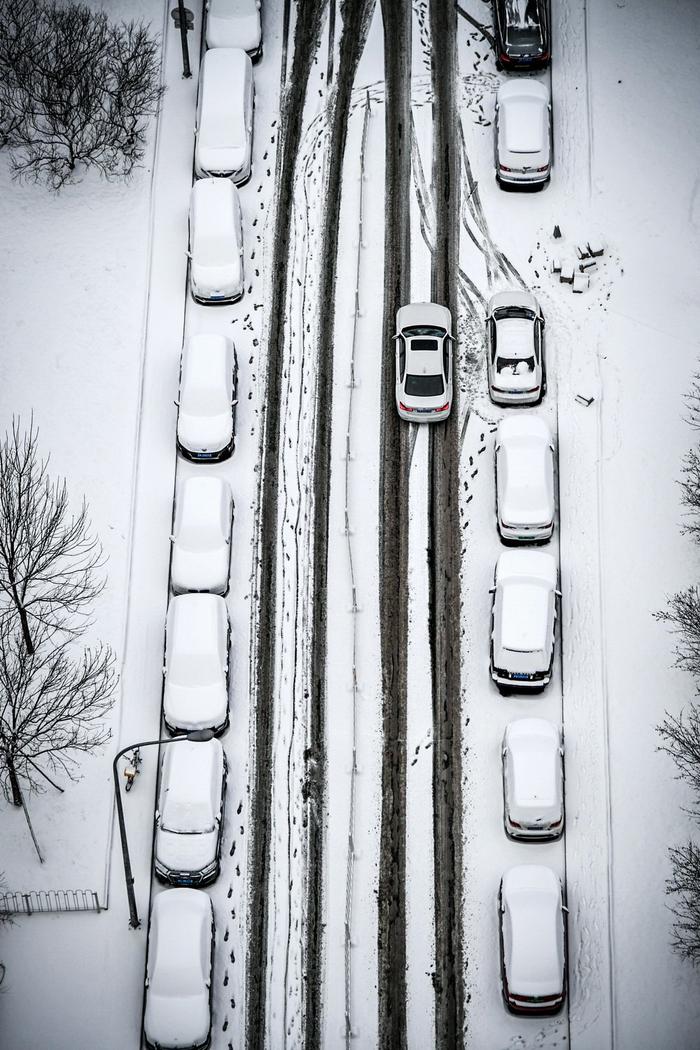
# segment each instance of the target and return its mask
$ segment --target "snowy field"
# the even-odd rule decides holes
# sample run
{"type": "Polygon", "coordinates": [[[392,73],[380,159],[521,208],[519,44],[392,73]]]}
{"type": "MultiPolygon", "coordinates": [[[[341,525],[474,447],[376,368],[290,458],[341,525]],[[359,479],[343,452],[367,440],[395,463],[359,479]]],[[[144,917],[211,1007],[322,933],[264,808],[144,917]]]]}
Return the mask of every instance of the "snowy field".
{"type": "Polygon", "coordinates": [[[8,968],[0,1003],[0,1045],[8,1050],[140,1048],[148,906],[160,887],[150,875],[158,755],[151,748],[125,805],[141,928],[131,931],[113,806],[112,757],[133,741],[158,737],[173,491],[183,477],[211,473],[229,480],[236,501],[229,610],[232,626],[228,792],[220,878],[210,890],[218,926],[213,989],[212,1050],[336,1047],[623,1050],[693,1050],[700,1045],[700,976],[670,952],[667,847],[691,833],[671,761],[656,752],[655,725],[690,699],[691,683],[672,668],[672,639],[651,616],[672,592],[696,580],[697,550],[679,532],[678,471],[691,438],[681,404],[698,360],[700,223],[700,101],[696,55],[700,9],[692,0],[553,0],[553,69],[554,166],[551,184],[539,194],[503,194],[493,181],[493,106],[502,75],[476,22],[490,24],[490,6],[482,1],[396,3],[264,0],[264,57],[256,64],[253,176],[243,189],[246,294],[233,307],[201,307],[187,293],[187,229],[201,25],[199,3],[190,44],[194,78],[182,80],[180,44],[166,4],[104,3],[113,17],[143,16],[163,38],[162,74],[167,90],[143,167],[126,186],[88,178],[58,195],[12,181],[3,158],[0,419],[35,416],[41,447],[77,502],[84,494],[109,561],[93,632],[116,650],[121,679],[108,749],[84,762],[80,783],[31,799],[31,815],[48,860],[38,864],[20,811],[2,803],[0,868],[10,891],[87,889],[99,895],[101,913],[21,916],[1,933],[0,958],[8,968]],[[540,409],[557,438],[558,518],[550,549],[559,559],[562,594],[553,680],[538,700],[502,698],[488,676],[490,585],[500,547],[494,515],[493,432],[503,413],[487,399],[482,337],[485,300],[508,285],[535,292],[547,317],[548,393],[540,409]],[[569,997],[558,1017],[522,1020],[505,1012],[500,992],[496,893],[504,869],[528,861],[550,864],[566,882],[569,911],[569,997]],[[445,445],[416,424],[397,426],[393,414],[393,345],[384,346],[395,298],[432,299],[449,255],[445,224],[452,226],[459,394],[445,445]],[[558,843],[516,844],[503,835],[500,744],[507,721],[531,712],[564,724],[567,832],[558,843]],[[239,366],[236,450],[228,463],[201,468],[175,456],[175,406],[182,341],[198,331],[231,334],[239,366]],[[576,247],[595,237],[606,245],[588,290],[579,296],[550,272],[553,255],[575,259],[576,247]],[[458,598],[451,606],[459,648],[445,654],[438,619],[451,557],[458,566],[458,598]],[[438,465],[447,461],[456,533],[435,506],[438,465]],[[435,91],[456,114],[446,153],[435,91]],[[440,163],[449,154],[460,183],[443,197],[440,163]],[[459,680],[441,714],[443,668],[459,680]]]}

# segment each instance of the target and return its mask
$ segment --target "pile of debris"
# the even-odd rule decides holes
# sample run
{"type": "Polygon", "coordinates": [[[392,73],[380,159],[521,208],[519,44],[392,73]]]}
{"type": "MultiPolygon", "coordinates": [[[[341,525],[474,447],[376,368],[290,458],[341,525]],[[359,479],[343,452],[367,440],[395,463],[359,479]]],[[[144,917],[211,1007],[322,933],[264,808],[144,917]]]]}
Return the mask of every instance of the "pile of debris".
{"type": "MultiPolygon", "coordinates": [[[[589,288],[591,275],[596,272],[598,265],[597,260],[603,256],[605,249],[603,243],[592,238],[587,243],[575,245],[576,260],[556,255],[551,259],[551,274],[559,276],[560,282],[571,285],[573,293],[581,294],[589,288]]],[[[556,225],[552,234],[555,239],[561,238],[561,229],[556,225]]]]}

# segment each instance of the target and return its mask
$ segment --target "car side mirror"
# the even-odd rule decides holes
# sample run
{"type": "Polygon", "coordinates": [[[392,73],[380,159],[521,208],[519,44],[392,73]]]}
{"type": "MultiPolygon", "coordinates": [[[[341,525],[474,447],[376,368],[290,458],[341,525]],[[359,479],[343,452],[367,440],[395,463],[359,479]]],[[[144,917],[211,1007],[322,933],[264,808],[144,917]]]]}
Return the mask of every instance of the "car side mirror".
{"type": "Polygon", "coordinates": [[[493,586],[489,588],[489,592],[488,593],[493,595],[496,591],[496,587],[494,586],[493,586]]]}
{"type": "Polygon", "coordinates": [[[174,399],[173,404],[177,407],[179,408],[180,406],[180,400],[178,399],[174,399]]]}
{"type": "Polygon", "coordinates": [[[169,538],[171,543],[176,541],[176,535],[171,533],[169,538]]]}
{"type": "Polygon", "coordinates": [[[192,254],[190,250],[188,249],[186,249],[185,253],[188,259],[192,260],[192,254]]]}
{"type": "Polygon", "coordinates": [[[569,912],[569,908],[566,905],[562,903],[562,911],[566,913],[568,916],[569,912]]]}
{"type": "Polygon", "coordinates": [[[392,338],[394,342],[400,338],[400,333],[396,333],[392,338]]]}
{"type": "Polygon", "coordinates": [[[157,825],[160,821],[160,813],[157,809],[155,812],[155,822],[157,825]]]}
{"type": "Polygon", "coordinates": [[[163,676],[165,676],[167,672],[167,667],[164,663],[162,670],[162,672],[163,676]]]}
{"type": "Polygon", "coordinates": [[[233,407],[237,406],[238,402],[238,399],[236,398],[234,399],[233,399],[231,403],[232,407],[233,407]]]}
{"type": "Polygon", "coordinates": [[[562,597],[562,593],[561,590],[557,589],[555,589],[555,593],[557,597],[561,598],[562,597]]]}

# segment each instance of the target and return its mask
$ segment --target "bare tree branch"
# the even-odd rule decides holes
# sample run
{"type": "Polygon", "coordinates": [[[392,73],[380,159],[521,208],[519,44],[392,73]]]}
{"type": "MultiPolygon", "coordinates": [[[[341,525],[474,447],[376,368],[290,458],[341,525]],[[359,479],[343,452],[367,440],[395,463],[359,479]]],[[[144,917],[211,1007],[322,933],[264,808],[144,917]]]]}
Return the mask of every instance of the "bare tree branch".
{"type": "Polygon", "coordinates": [[[696,965],[700,964],[700,849],[691,842],[684,846],[669,848],[669,855],[672,866],[672,876],[667,882],[667,893],[677,895],[677,899],[669,906],[674,916],[672,946],[676,952],[696,965]]]}

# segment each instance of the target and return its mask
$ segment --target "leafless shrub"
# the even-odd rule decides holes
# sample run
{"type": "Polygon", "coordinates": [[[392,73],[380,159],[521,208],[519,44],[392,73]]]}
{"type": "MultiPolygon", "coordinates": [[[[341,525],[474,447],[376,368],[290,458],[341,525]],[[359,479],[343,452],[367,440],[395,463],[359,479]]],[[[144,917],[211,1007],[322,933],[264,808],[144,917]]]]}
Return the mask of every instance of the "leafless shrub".
{"type": "Polygon", "coordinates": [[[677,717],[666,712],[664,720],[656,729],[662,741],[658,749],[665,752],[673,759],[678,771],[677,777],[689,784],[695,799],[695,804],[691,812],[700,818],[700,708],[692,704],[677,717]]]}
{"type": "Polygon", "coordinates": [[[678,638],[675,648],[676,666],[700,678],[700,586],[691,586],[670,597],[666,609],[654,613],[654,618],[667,625],[671,631],[678,638]]]}
{"type": "Polygon", "coordinates": [[[6,799],[22,806],[25,792],[31,793],[45,789],[47,783],[59,788],[52,777],[65,775],[71,780],[78,779],[78,757],[102,747],[111,735],[103,722],[112,706],[116,679],[113,654],[109,647],[100,645],[78,651],[71,640],[44,639],[40,630],[34,654],[28,652],[20,633],[6,620],[0,626],[0,784],[6,799]]]}
{"type": "Polygon", "coordinates": [[[128,177],[144,156],[147,121],[157,112],[164,88],[160,84],[158,39],[150,35],[144,22],[111,23],[104,12],[93,11],[84,4],[37,3],[33,0],[0,0],[0,142],[11,149],[13,175],[47,183],[53,190],[78,180],[80,171],[94,168],[107,178],[128,177]]]}
{"type": "Polygon", "coordinates": [[[20,419],[13,419],[12,427],[0,444],[0,592],[6,599],[5,615],[17,615],[27,651],[32,654],[36,646],[34,633],[38,628],[69,633],[74,636],[85,630],[89,623],[90,606],[103,589],[105,581],[96,574],[103,563],[102,546],[92,533],[85,500],[77,513],[71,513],[65,479],[51,480],[47,470],[48,460],[40,460],[38,454],[38,431],[32,420],[27,431],[22,431],[20,419]]]}
{"type": "Polygon", "coordinates": [[[684,458],[682,469],[682,477],[679,483],[682,491],[681,501],[686,510],[685,519],[681,527],[684,534],[691,535],[696,541],[700,541],[700,455],[696,449],[690,449],[684,458]]]}
{"type": "Polygon", "coordinates": [[[691,841],[684,846],[669,848],[669,855],[672,867],[672,875],[667,881],[667,893],[676,897],[670,908],[674,916],[672,946],[676,952],[696,965],[700,964],[700,849],[691,841]]]}

